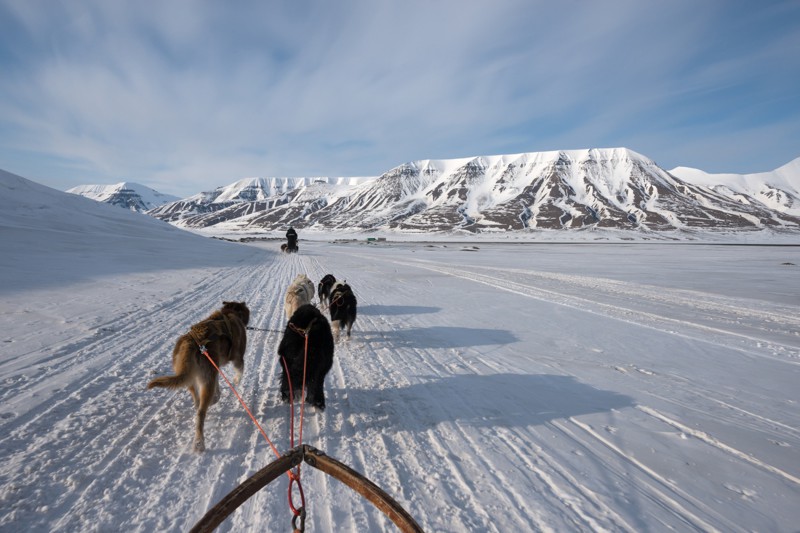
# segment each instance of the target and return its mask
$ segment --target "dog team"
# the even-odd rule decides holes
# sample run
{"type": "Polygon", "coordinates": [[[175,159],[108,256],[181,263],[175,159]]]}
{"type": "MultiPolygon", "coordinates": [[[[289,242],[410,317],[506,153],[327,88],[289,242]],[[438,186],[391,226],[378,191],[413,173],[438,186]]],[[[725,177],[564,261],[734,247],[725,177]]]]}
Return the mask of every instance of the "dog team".
{"type": "MultiPolygon", "coordinates": [[[[324,380],[333,364],[334,346],[344,330],[349,339],[357,316],[357,299],[350,286],[344,281],[337,281],[333,275],[327,274],[318,282],[317,291],[320,309],[312,303],[315,293],[313,283],[306,274],[298,274],[285,292],[284,311],[288,321],[277,351],[281,374],[280,399],[287,403],[299,398],[305,384],[307,403],[321,410],[325,410],[324,380]],[[331,321],[324,315],[323,310],[328,312],[331,321]]],[[[220,399],[218,369],[231,362],[235,370],[234,383],[238,385],[243,374],[250,311],[245,302],[224,302],[222,307],[191,328],[177,339],[172,356],[174,375],[158,377],[148,382],[147,389],[158,387],[172,389],[187,388],[192,398],[195,410],[195,432],[193,448],[197,453],[205,450],[204,425],[208,408],[220,399]]]]}

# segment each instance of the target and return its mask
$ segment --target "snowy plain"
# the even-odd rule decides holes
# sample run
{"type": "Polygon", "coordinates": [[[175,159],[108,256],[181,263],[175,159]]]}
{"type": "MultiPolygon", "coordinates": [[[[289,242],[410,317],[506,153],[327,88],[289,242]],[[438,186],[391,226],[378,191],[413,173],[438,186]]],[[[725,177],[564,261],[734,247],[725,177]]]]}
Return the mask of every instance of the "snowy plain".
{"type": "MultiPolygon", "coordinates": [[[[0,503],[0,531],[187,531],[224,495],[275,458],[271,450],[228,389],[208,413],[205,454],[192,452],[193,410],[188,392],[144,389],[151,377],[171,372],[171,351],[176,338],[226,300],[245,300],[252,312],[241,395],[281,452],[289,450],[289,408],[278,401],[277,346],[284,328],[283,293],[296,274],[306,272],[316,283],[326,272],[349,281],[359,300],[359,316],[351,339],[337,344],[334,366],[327,379],[328,409],[307,412],[303,440],[366,475],[396,499],[428,532],[495,531],[798,531],[800,519],[800,246],[649,242],[559,243],[469,242],[334,242],[335,235],[300,240],[300,254],[280,255],[277,241],[230,243],[189,233],[142,215],[62,193],[0,171],[0,503]]],[[[301,471],[308,509],[307,531],[394,531],[394,526],[368,502],[312,467],[301,471]]],[[[219,531],[290,531],[286,476],[263,489],[220,526],[219,531]]]]}

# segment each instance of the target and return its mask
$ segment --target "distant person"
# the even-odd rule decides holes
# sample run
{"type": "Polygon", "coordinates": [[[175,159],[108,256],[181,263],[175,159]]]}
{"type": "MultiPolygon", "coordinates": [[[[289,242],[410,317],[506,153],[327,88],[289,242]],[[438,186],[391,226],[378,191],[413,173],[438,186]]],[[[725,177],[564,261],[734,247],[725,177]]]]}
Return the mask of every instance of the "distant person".
{"type": "Polygon", "coordinates": [[[286,233],[287,243],[287,249],[291,251],[297,248],[297,240],[298,238],[297,233],[293,227],[290,227],[286,233]]]}

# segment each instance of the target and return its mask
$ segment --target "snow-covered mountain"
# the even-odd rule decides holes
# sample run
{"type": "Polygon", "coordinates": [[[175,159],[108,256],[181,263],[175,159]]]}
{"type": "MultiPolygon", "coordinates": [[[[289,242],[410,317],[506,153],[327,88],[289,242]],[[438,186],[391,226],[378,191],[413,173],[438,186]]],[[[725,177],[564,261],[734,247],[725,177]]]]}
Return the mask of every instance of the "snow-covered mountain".
{"type": "Polygon", "coordinates": [[[687,182],[709,188],[734,200],[743,203],[748,203],[753,199],[775,210],[795,216],[800,216],[800,157],[771,172],[748,174],[710,174],[698,169],[680,167],[670,170],[671,174],[687,182]]]}
{"type": "MultiPolygon", "coordinates": [[[[216,239],[210,239],[182,230],[160,220],[45,186],[0,169],[0,241],[7,252],[4,266],[7,270],[1,277],[0,286],[8,292],[37,287],[67,285],[88,280],[95,284],[119,274],[133,272],[148,273],[163,267],[165,257],[169,257],[170,269],[192,268],[198,264],[225,262],[237,253],[237,247],[216,239]]],[[[77,298],[70,302],[79,310],[77,298]]]]}
{"type": "Polygon", "coordinates": [[[153,189],[137,183],[127,182],[123,182],[112,185],[84,185],[72,188],[66,192],[86,197],[100,202],[104,202],[138,212],[144,212],[162,205],[179,200],[178,197],[161,193],[153,189]]]}
{"type": "Polygon", "coordinates": [[[374,180],[374,177],[329,178],[324,176],[305,178],[246,178],[208,192],[203,192],[150,210],[148,214],[184,227],[205,227],[229,221],[244,219],[251,215],[271,210],[290,203],[297,204],[298,195],[314,195],[315,202],[327,202],[326,197],[337,197],[346,193],[359,184],[374,180]]]}
{"type": "Polygon", "coordinates": [[[730,230],[773,228],[800,231],[798,182],[800,173],[800,159],[771,173],[747,176],[727,183],[725,176],[701,178],[699,171],[665,171],[649,158],[625,148],[539,152],[442,160],[422,160],[403,164],[373,179],[280,178],[243,180],[209,193],[205,193],[151,210],[149,214],[181,226],[195,228],[215,226],[229,230],[279,230],[288,226],[326,230],[387,230],[417,232],[464,230],[468,232],[503,232],[511,230],[609,228],[659,230],[691,229],[730,230]]]}

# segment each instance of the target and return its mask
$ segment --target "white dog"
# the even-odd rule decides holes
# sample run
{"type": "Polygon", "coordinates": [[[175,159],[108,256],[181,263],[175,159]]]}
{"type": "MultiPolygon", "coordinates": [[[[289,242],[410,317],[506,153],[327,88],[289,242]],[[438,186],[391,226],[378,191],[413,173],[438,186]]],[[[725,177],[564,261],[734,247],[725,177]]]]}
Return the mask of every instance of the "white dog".
{"type": "Polygon", "coordinates": [[[314,295],[314,283],[310,280],[306,274],[299,274],[292,282],[286,292],[284,309],[288,320],[301,305],[308,304],[312,302],[314,295]]]}

